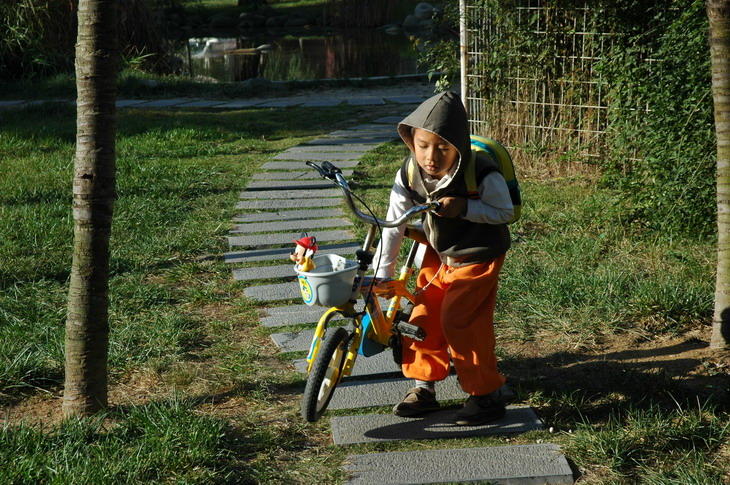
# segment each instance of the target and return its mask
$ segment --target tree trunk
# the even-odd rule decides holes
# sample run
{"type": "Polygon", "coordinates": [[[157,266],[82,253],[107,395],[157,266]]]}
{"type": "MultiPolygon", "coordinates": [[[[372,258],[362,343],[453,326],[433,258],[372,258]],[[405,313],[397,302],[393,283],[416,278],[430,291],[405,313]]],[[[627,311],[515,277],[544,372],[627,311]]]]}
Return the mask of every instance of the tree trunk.
{"type": "Polygon", "coordinates": [[[717,141],[717,195],[718,221],[718,252],[717,275],[715,298],[715,307],[710,346],[714,348],[726,348],[730,346],[730,0],[709,0],[707,6],[709,24],[712,73],[712,86],[714,102],[714,112],[717,141]]]}
{"type": "Polygon", "coordinates": [[[117,2],[113,0],[80,0],[78,8],[78,35],[76,49],[77,105],[77,131],[73,181],[74,246],[68,302],[65,343],[65,386],[63,404],[63,416],[79,416],[92,414],[107,406],[108,302],[109,243],[115,194],[116,84],[117,66],[117,2]]]}

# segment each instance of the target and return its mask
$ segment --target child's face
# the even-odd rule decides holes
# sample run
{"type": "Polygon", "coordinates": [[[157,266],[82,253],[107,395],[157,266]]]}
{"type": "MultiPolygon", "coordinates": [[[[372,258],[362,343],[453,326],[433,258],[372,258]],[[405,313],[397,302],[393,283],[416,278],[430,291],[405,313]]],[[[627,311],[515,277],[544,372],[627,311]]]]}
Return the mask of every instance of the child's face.
{"type": "Polygon", "coordinates": [[[448,173],[458,158],[459,154],[457,149],[452,145],[436,134],[428,131],[416,128],[413,134],[414,151],[418,165],[423,170],[430,176],[439,180],[448,173]]]}

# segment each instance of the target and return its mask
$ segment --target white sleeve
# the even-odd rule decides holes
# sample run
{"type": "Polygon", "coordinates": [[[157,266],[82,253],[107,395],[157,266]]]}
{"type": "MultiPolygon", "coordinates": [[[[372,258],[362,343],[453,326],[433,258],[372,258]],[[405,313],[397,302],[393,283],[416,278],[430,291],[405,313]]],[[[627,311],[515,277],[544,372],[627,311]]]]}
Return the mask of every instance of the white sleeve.
{"type": "Polygon", "coordinates": [[[514,215],[514,209],[505,180],[499,172],[491,172],[483,179],[478,188],[480,199],[468,199],[468,205],[467,212],[464,219],[477,223],[502,224],[511,220],[514,215]]]}
{"type": "MultiPolygon", "coordinates": [[[[405,232],[406,224],[403,224],[396,228],[383,228],[381,240],[376,250],[372,267],[376,272],[376,277],[380,278],[391,277],[394,275],[400,248],[405,232]]],[[[386,218],[386,220],[392,220],[399,217],[414,205],[409,192],[403,185],[401,180],[400,171],[398,171],[390,196],[389,206],[386,218]]]]}

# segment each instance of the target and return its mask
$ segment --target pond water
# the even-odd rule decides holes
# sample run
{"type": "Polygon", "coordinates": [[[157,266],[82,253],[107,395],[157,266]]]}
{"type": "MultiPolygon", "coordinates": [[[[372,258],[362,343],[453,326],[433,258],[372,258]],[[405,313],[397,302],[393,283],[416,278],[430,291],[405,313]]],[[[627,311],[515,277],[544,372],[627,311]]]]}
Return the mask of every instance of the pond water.
{"type": "Polygon", "coordinates": [[[354,30],[329,33],[273,36],[264,34],[252,37],[205,37],[188,39],[177,53],[183,60],[184,69],[190,76],[204,76],[223,81],[240,81],[257,77],[273,81],[294,81],[407,75],[425,73],[427,69],[418,67],[417,54],[410,40],[404,35],[390,35],[381,31],[358,29],[354,30]]]}

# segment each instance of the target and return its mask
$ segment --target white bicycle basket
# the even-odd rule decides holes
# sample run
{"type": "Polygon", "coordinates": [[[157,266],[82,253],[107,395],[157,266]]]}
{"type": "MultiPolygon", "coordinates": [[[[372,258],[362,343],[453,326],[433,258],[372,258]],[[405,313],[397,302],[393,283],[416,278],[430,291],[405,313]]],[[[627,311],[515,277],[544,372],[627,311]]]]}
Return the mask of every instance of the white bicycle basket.
{"type": "Polygon", "coordinates": [[[336,255],[327,254],[314,256],[313,261],[316,267],[311,271],[305,272],[295,269],[298,275],[298,281],[302,297],[305,303],[310,306],[318,305],[326,307],[341,306],[347,302],[351,294],[353,284],[358,267],[358,263],[336,255]]]}

